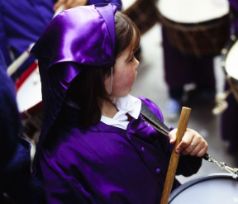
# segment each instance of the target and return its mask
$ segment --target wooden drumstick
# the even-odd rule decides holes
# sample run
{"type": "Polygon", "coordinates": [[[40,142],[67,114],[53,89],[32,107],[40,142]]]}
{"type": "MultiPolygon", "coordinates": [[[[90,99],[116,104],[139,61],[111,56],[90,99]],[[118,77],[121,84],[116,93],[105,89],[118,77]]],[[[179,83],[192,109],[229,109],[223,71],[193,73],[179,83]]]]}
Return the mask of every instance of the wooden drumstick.
{"type": "Polygon", "coordinates": [[[23,52],[17,59],[8,66],[7,70],[7,74],[10,76],[15,73],[18,68],[27,60],[30,54],[30,51],[34,44],[31,44],[28,48],[28,49],[23,52]]]}
{"type": "Polygon", "coordinates": [[[191,110],[190,108],[186,107],[182,107],[182,109],[179,120],[178,125],[178,127],[176,135],[176,140],[170,159],[169,164],[165,181],[163,189],[162,197],[160,203],[161,204],[168,204],[168,201],[169,197],[173,184],[177,168],[179,160],[179,154],[176,153],[175,150],[176,147],[180,142],[186,130],[190,114],[191,110]]]}

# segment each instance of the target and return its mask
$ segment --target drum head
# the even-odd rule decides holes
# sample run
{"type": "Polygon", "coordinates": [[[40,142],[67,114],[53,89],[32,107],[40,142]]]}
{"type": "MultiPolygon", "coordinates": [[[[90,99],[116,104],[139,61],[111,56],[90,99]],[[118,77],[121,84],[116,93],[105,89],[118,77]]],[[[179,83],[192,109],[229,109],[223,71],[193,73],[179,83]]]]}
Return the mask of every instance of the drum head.
{"type": "Polygon", "coordinates": [[[226,15],[229,13],[229,4],[228,0],[159,0],[158,5],[161,14],[168,19],[175,22],[180,23],[189,23],[187,24],[195,23],[199,23],[208,21],[216,19],[226,15]]]}
{"type": "Polygon", "coordinates": [[[33,108],[39,106],[42,100],[41,90],[41,86],[39,70],[37,64],[32,64],[23,74],[19,79],[16,84],[17,88],[17,97],[16,95],[18,107],[20,112],[22,113],[26,111],[33,110],[33,108]]]}
{"type": "Polygon", "coordinates": [[[238,180],[234,179],[231,175],[227,174],[222,174],[218,175],[214,175],[190,181],[182,185],[171,193],[169,204],[186,204],[184,203],[193,204],[233,204],[238,203],[238,180]]]}
{"type": "Polygon", "coordinates": [[[228,52],[226,56],[225,63],[225,70],[228,75],[229,76],[233,78],[234,79],[238,80],[238,60],[237,62],[238,58],[238,39],[232,46],[230,50],[228,52]]]}
{"type": "Polygon", "coordinates": [[[137,0],[122,0],[123,10],[125,10],[132,6],[136,1],[137,0]]]}

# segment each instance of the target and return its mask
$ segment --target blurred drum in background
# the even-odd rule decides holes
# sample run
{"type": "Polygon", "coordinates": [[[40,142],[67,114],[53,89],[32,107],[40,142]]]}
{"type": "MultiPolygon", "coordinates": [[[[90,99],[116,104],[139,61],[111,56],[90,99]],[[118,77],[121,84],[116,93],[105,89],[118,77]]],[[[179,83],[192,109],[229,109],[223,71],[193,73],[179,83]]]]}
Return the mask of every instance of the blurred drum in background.
{"type": "Polygon", "coordinates": [[[42,118],[42,102],[41,87],[40,76],[38,67],[37,63],[33,63],[19,78],[16,82],[17,94],[17,100],[18,108],[21,114],[23,122],[23,133],[25,137],[36,142],[37,142],[40,131],[41,124],[42,118]]]}
{"type": "Polygon", "coordinates": [[[227,100],[228,97],[234,98],[234,99],[237,103],[237,104],[233,103],[232,102],[232,106],[238,106],[238,61],[237,62],[238,56],[238,40],[234,35],[230,37],[232,38],[231,39],[224,48],[223,48],[221,52],[222,66],[226,81],[226,90],[223,92],[217,94],[216,99],[216,105],[213,110],[213,114],[217,115],[223,113],[228,107],[230,105],[227,100]],[[228,95],[233,94],[233,97],[228,95]]]}
{"type": "Polygon", "coordinates": [[[223,49],[222,52],[223,58],[224,60],[223,67],[226,78],[227,81],[230,87],[230,90],[233,94],[238,104],[238,42],[237,38],[234,37],[230,44],[229,43],[228,47],[223,49]]]}
{"type": "Polygon", "coordinates": [[[212,175],[204,177],[189,181],[176,189],[172,192],[169,200],[169,204],[183,204],[187,203],[192,204],[230,204],[234,204],[238,202],[238,180],[233,177],[229,174],[218,174],[216,175],[212,175]]]}
{"type": "Polygon", "coordinates": [[[168,37],[171,44],[180,51],[185,54],[198,56],[209,55],[215,55],[220,54],[221,50],[224,46],[230,34],[229,4],[230,3],[226,0],[164,0],[159,0],[158,4],[158,8],[160,13],[160,21],[164,26],[168,34],[168,37]]]}
{"type": "Polygon", "coordinates": [[[159,14],[158,10],[156,6],[156,0],[124,0],[123,2],[122,0],[123,6],[123,13],[130,17],[137,26],[142,34],[143,34],[149,30],[153,26],[158,22],[159,22],[159,14]]]}

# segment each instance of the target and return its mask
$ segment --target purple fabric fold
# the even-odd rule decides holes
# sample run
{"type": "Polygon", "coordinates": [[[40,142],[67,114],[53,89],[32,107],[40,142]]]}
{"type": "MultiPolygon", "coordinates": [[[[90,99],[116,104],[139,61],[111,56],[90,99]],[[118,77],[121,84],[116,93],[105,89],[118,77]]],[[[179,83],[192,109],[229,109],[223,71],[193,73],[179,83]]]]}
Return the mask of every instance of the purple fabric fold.
{"type": "Polygon", "coordinates": [[[97,66],[111,66],[114,62],[114,48],[115,34],[114,21],[112,21],[116,8],[110,4],[103,7],[96,7],[95,5],[73,8],[65,11],[55,17],[48,27],[46,31],[33,48],[32,51],[38,58],[47,58],[49,61],[48,67],[49,67],[62,62],[74,62],[80,65],[80,64],[97,66]]]}
{"type": "MultiPolygon", "coordinates": [[[[82,131],[78,125],[78,120],[79,114],[75,108],[71,107],[67,107],[68,109],[60,116],[66,120],[60,121],[56,129],[50,134],[57,135],[62,139],[57,140],[57,145],[52,148],[40,152],[39,167],[38,171],[43,177],[44,188],[48,203],[53,204],[63,204],[67,199],[67,203],[114,204],[130,203],[131,204],[153,204],[158,203],[162,193],[165,178],[170,155],[171,145],[167,137],[159,133],[152,127],[146,123],[140,115],[138,119],[132,118],[126,130],[107,125],[102,122],[100,122],[86,131],[82,131]]],[[[188,175],[197,171],[201,164],[201,159],[182,156],[181,155],[177,171],[178,174],[188,175]]],[[[146,106],[155,114],[162,117],[160,109],[154,103],[147,99],[142,99],[146,106]]],[[[175,178],[174,187],[179,184],[175,178]]]]}

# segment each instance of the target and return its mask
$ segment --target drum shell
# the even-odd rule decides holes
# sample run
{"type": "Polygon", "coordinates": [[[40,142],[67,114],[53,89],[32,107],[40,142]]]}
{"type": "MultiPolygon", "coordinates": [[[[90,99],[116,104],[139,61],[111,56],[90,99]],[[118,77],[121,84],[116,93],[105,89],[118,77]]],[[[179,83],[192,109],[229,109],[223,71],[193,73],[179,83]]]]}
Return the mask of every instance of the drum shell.
{"type": "Polygon", "coordinates": [[[160,20],[164,27],[167,33],[169,41],[172,45],[182,53],[188,55],[200,56],[213,55],[217,55],[219,54],[229,38],[230,34],[230,18],[228,14],[220,18],[195,24],[179,23],[172,21],[160,15],[160,20]]]}
{"type": "Polygon", "coordinates": [[[156,1],[154,0],[138,0],[128,8],[123,11],[123,13],[130,17],[130,18],[137,26],[142,34],[144,34],[146,32],[159,21],[159,14],[158,10],[156,6],[156,1]]]}

